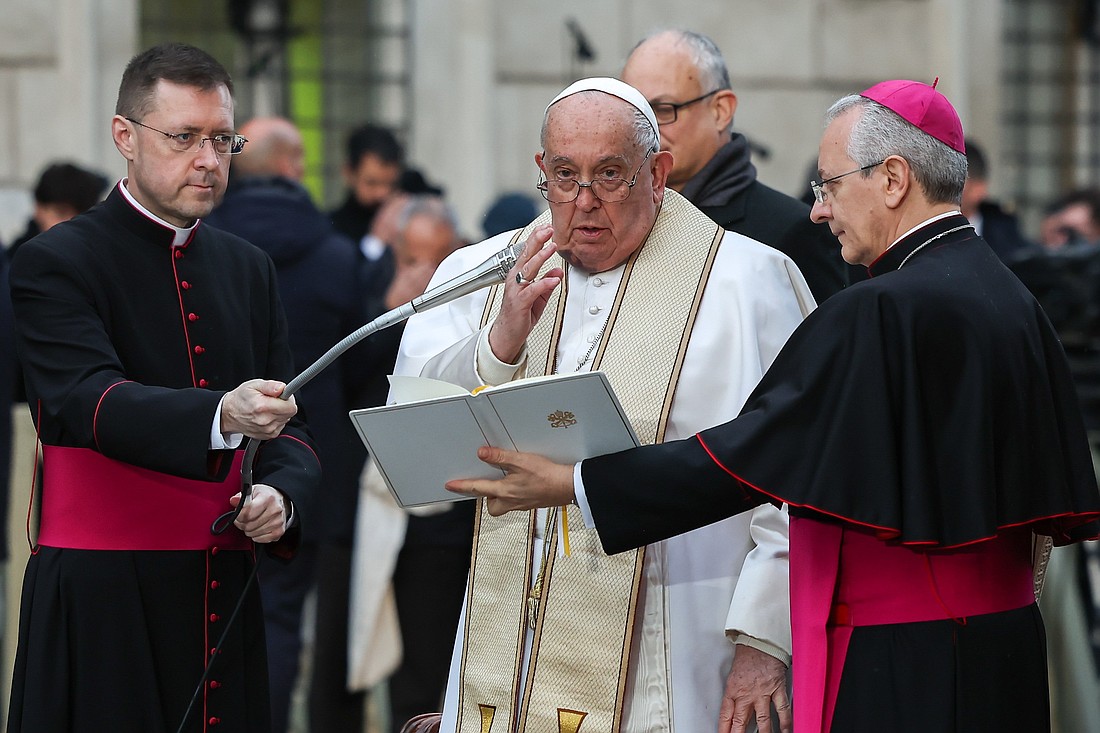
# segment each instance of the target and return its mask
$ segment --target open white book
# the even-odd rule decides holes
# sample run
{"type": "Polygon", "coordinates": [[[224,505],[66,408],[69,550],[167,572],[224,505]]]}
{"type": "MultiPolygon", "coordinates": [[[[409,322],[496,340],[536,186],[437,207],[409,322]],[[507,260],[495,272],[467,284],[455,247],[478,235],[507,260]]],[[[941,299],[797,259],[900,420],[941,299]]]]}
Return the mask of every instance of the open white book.
{"type": "Polygon", "coordinates": [[[351,411],[350,417],[398,503],[405,507],[467,498],[445,490],[445,481],[462,478],[500,478],[503,472],[477,459],[477,448],[485,445],[540,454],[564,464],[637,446],[639,442],[603,371],[526,378],[482,390],[473,395],[459,386],[428,378],[391,376],[391,393],[397,404],[351,411]]]}

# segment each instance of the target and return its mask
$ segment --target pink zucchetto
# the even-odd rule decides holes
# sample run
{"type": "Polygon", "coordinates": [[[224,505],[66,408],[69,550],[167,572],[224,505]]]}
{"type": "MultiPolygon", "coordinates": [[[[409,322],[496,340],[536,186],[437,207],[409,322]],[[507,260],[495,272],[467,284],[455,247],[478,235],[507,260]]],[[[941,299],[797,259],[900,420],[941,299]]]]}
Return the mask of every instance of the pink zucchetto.
{"type": "Polygon", "coordinates": [[[932,85],[908,80],[892,80],[879,83],[862,92],[860,96],[874,101],[888,108],[927,134],[941,141],[956,151],[965,154],[964,133],[958,114],[946,97],[935,89],[936,81],[932,85]]]}

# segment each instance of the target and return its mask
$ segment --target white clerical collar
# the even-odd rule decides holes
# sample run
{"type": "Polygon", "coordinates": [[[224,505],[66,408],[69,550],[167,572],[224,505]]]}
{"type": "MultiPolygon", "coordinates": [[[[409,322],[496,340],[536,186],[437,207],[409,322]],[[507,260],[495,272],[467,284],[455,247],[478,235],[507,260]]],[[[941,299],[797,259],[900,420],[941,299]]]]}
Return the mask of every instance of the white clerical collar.
{"type": "Polygon", "coordinates": [[[961,215],[961,210],[953,210],[930,218],[916,225],[897,238],[887,249],[887,251],[914,232],[939,220],[956,215],[961,215]]]}
{"type": "Polygon", "coordinates": [[[135,199],[126,186],[128,178],[123,178],[119,183],[119,187],[122,194],[131,205],[148,218],[169,229],[174,232],[172,246],[180,246],[187,243],[200,220],[196,220],[192,226],[183,228],[172,225],[151,212],[135,199]]]}

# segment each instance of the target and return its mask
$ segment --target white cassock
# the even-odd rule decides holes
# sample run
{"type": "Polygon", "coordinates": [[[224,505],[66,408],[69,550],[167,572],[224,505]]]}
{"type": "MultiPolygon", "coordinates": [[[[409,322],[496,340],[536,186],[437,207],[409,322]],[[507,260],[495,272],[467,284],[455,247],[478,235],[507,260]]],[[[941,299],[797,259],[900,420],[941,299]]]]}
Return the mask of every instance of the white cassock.
{"type": "MultiPolygon", "coordinates": [[[[632,651],[622,731],[640,733],[670,730],[686,733],[714,730],[734,649],[733,639],[745,634],[777,649],[789,664],[791,644],[788,581],[787,513],[767,504],[749,512],[649,547],[632,651]],[[673,711],[665,710],[663,700],[670,701],[673,711]]],[[[681,439],[733,418],[795,327],[814,307],[814,299],[795,264],[779,251],[738,234],[726,233],[718,252],[689,343],[670,414],[665,440],[681,439]]],[[[492,359],[480,323],[488,295],[487,289],[410,318],[404,333],[394,373],[438,378],[472,389],[482,384],[498,384],[513,379],[517,370],[492,359]]],[[[573,372],[599,336],[621,279],[622,268],[591,275],[569,267],[568,297],[559,349],[558,372],[573,372]]],[[[514,231],[456,251],[438,267],[430,287],[465,272],[508,244],[514,231]]],[[[447,688],[442,731],[454,731],[464,622],[460,622],[447,688]]],[[[541,559],[541,546],[536,542],[535,559],[541,559]]],[[[580,369],[590,369],[591,358],[580,369]]]]}

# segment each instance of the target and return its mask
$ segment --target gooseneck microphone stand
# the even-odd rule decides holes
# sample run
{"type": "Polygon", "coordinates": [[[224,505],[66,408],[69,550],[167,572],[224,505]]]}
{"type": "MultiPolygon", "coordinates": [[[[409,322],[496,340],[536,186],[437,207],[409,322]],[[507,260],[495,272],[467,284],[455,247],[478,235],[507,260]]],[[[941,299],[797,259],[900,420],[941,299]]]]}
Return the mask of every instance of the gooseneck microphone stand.
{"type": "MultiPolygon", "coordinates": [[[[372,334],[405,321],[414,314],[434,308],[481,289],[504,281],[524,248],[524,242],[516,242],[490,257],[473,269],[433,288],[413,300],[379,316],[344,338],[288,383],[279,398],[287,400],[350,348],[372,334]]],[[[259,564],[256,562],[216,645],[211,651],[209,660],[180,722],[177,733],[182,733],[194,707],[209,678],[211,670],[254,582],[259,564]]],[[[242,477],[241,500],[235,508],[217,518],[211,526],[211,533],[218,536],[230,528],[252,493],[254,460],[262,440],[247,438],[241,469],[242,477]]]]}

